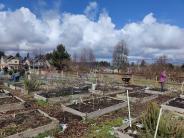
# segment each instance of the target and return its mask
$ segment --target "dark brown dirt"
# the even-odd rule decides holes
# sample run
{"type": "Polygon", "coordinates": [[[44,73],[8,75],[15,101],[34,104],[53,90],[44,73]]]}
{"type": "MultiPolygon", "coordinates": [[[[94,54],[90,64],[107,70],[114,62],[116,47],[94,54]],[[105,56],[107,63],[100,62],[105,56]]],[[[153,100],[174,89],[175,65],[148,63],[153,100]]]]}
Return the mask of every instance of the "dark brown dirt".
{"type": "MultiPolygon", "coordinates": [[[[159,88],[150,88],[149,90],[157,91],[161,91],[161,89],[159,88]]],[[[163,92],[167,91],[167,89],[164,89],[163,92]]]]}
{"type": "Polygon", "coordinates": [[[85,101],[82,103],[73,104],[69,106],[69,107],[84,113],[88,113],[102,109],[116,104],[122,103],[124,101],[112,99],[107,97],[102,97],[104,98],[94,98],[94,101],[93,99],[85,101]]]}
{"type": "Polygon", "coordinates": [[[142,98],[151,96],[153,94],[150,94],[142,92],[130,92],[129,95],[131,97],[142,98]]]}
{"type": "Polygon", "coordinates": [[[8,97],[4,98],[0,98],[0,105],[7,104],[16,103],[20,102],[17,98],[13,97],[8,97]]]}
{"type": "Polygon", "coordinates": [[[89,87],[87,85],[86,87],[76,88],[68,87],[70,88],[65,88],[54,90],[52,90],[48,92],[43,92],[38,95],[40,95],[46,98],[50,98],[64,96],[73,95],[77,94],[88,93],[89,91],[88,92],[89,87]]]}
{"type": "Polygon", "coordinates": [[[134,89],[132,90],[140,90],[146,88],[144,86],[132,85],[128,85],[124,87],[130,87],[134,89]]]}
{"type": "Polygon", "coordinates": [[[15,114],[15,117],[14,115],[4,116],[6,117],[1,117],[0,122],[0,137],[8,136],[17,133],[24,131],[30,128],[34,128],[45,125],[51,122],[52,121],[48,118],[39,113],[37,110],[33,110],[33,111],[22,113],[15,114]]]}
{"type": "Polygon", "coordinates": [[[171,101],[170,101],[168,105],[180,108],[183,108],[184,110],[184,99],[180,98],[177,98],[175,99],[171,101]]]}
{"type": "MultiPolygon", "coordinates": [[[[152,100],[153,101],[160,105],[161,104],[173,98],[172,96],[164,95],[159,95],[158,97],[152,100]]],[[[150,100],[150,102],[151,102],[151,101],[150,100]]]]}
{"type": "Polygon", "coordinates": [[[104,92],[111,92],[120,90],[122,90],[116,87],[103,86],[97,85],[96,90],[100,90],[104,92]]]}

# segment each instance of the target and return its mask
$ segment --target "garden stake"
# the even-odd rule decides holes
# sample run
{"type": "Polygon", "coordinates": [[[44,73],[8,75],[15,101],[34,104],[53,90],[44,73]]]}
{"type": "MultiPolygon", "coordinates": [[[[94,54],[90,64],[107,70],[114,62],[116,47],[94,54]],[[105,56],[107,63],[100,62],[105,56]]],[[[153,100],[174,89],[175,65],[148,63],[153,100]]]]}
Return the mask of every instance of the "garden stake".
{"type": "Polygon", "coordinates": [[[156,138],[158,129],[161,116],[162,112],[162,108],[160,108],[159,116],[158,117],[157,124],[154,136],[154,138],[156,138]]]}
{"type": "Polygon", "coordinates": [[[128,89],[127,92],[127,98],[128,106],[129,118],[129,123],[130,127],[132,127],[131,120],[130,109],[129,98],[128,89]]]}
{"type": "Polygon", "coordinates": [[[183,81],[182,83],[181,90],[182,94],[184,94],[184,89],[183,91],[184,83],[183,81]]]}

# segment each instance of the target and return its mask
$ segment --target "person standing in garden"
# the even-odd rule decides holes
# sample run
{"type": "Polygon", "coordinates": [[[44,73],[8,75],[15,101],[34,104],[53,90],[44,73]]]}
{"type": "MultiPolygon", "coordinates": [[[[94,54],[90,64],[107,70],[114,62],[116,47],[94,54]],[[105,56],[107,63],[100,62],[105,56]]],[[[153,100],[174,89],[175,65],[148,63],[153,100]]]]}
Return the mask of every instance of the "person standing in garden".
{"type": "Polygon", "coordinates": [[[161,72],[160,75],[160,82],[159,80],[161,87],[161,92],[165,91],[164,90],[164,85],[166,81],[166,76],[167,78],[166,73],[166,71],[165,70],[161,72]]]}

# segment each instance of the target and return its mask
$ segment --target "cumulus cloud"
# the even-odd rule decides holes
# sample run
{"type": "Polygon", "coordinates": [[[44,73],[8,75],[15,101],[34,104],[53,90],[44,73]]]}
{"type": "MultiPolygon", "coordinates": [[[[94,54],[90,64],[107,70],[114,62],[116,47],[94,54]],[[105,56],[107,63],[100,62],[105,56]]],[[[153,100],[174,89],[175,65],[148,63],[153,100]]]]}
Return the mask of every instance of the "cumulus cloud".
{"type": "Polygon", "coordinates": [[[98,6],[97,2],[90,2],[89,4],[84,11],[85,15],[92,20],[94,20],[96,17],[97,13],[98,9],[97,11],[98,6]]]}
{"type": "Polygon", "coordinates": [[[110,16],[105,11],[101,12],[96,20],[91,19],[88,14],[97,7],[97,3],[93,2],[95,3],[91,3],[86,7],[85,14],[78,14],[66,13],[60,14],[49,12],[41,18],[39,18],[32,12],[27,8],[23,7],[14,11],[0,11],[0,49],[4,49],[7,53],[11,53],[17,50],[17,47],[23,52],[31,51],[31,49],[40,48],[44,51],[50,51],[54,49],[59,43],[63,43],[71,54],[71,55],[75,52],[80,52],[81,49],[85,47],[89,47],[95,51],[97,58],[101,59],[110,58],[114,47],[119,41],[123,40],[125,41],[130,52],[129,51],[130,56],[135,57],[155,57],[164,54],[168,55],[167,56],[175,58],[177,56],[184,57],[184,29],[177,26],[158,22],[153,13],[150,13],[144,17],[142,21],[138,21],[127,24],[120,29],[117,29],[115,24],[112,21],[110,16]]]}
{"type": "Polygon", "coordinates": [[[142,22],[135,23],[137,22],[126,24],[123,28],[124,34],[124,38],[128,45],[130,49],[131,52],[132,50],[132,55],[137,56],[141,55],[149,57],[155,57],[160,55],[165,54],[172,58],[173,57],[178,56],[177,52],[180,53],[182,52],[179,51],[183,51],[181,56],[183,56],[184,52],[184,39],[182,36],[184,35],[184,31],[183,29],[173,25],[162,23],[157,22],[156,18],[153,15],[153,13],[149,13],[151,14],[146,15],[142,21],[142,22]]]}

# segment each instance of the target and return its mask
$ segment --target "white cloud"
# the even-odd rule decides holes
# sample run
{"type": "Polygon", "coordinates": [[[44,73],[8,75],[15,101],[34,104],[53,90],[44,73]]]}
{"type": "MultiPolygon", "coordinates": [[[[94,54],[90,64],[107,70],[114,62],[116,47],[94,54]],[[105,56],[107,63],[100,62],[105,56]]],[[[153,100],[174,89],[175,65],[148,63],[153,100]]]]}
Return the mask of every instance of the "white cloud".
{"type": "Polygon", "coordinates": [[[97,9],[98,5],[97,2],[90,2],[89,4],[84,11],[85,15],[92,20],[94,20],[97,14],[97,9]]]}
{"type": "MultiPolygon", "coordinates": [[[[22,52],[26,52],[24,51],[36,48],[41,48],[42,50],[49,51],[53,50],[57,44],[62,43],[66,46],[67,50],[71,53],[78,52],[81,48],[86,47],[92,48],[95,52],[98,58],[107,58],[111,57],[114,46],[122,39],[126,42],[130,52],[130,56],[145,57],[154,57],[162,54],[166,54],[170,57],[184,57],[184,29],[177,26],[158,22],[152,13],[146,15],[142,21],[129,23],[124,26],[120,29],[116,29],[116,25],[112,21],[110,16],[105,12],[100,13],[100,14],[96,21],[92,20],[85,14],[78,14],[64,13],[60,15],[56,13],[50,12],[46,14],[41,18],[39,18],[27,8],[21,7],[23,8],[18,9],[15,11],[0,11],[0,49],[3,49],[10,53],[16,50],[18,46],[22,52]]],[[[89,4],[86,9],[86,11],[90,11],[90,7],[95,10],[97,4],[89,4]]]]}
{"type": "Polygon", "coordinates": [[[177,54],[181,53],[180,57],[181,56],[184,57],[184,39],[182,36],[184,35],[184,31],[183,29],[176,26],[157,22],[155,17],[154,17],[152,13],[146,15],[143,20],[142,22],[134,23],[130,23],[124,26],[123,28],[124,34],[124,38],[128,45],[132,55],[140,56],[139,55],[154,57],[163,54],[169,55],[167,56],[172,57],[180,56],[177,54]]]}
{"type": "Polygon", "coordinates": [[[0,4],[0,10],[3,10],[5,7],[5,5],[1,3],[0,4]]]}

